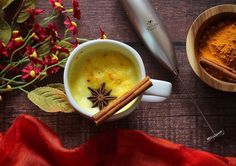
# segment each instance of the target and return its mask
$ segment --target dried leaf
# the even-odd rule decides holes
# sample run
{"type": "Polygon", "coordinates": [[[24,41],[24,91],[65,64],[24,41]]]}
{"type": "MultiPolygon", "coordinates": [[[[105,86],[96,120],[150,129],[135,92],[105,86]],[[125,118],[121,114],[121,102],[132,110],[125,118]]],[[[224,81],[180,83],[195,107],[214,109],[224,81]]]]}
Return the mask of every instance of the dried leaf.
{"type": "MultiPolygon", "coordinates": [[[[70,53],[74,48],[73,49],[73,44],[72,44],[69,42],[61,40],[62,41],[58,42],[58,45],[69,50],[70,53]]],[[[59,61],[68,57],[70,55],[65,53],[60,53],[58,57],[59,59],[59,61]]],[[[66,61],[65,63],[61,63],[59,66],[63,68],[65,67],[65,65],[66,61]]]]}
{"type": "Polygon", "coordinates": [[[57,66],[60,66],[62,68],[64,68],[66,63],[66,62],[62,62],[64,63],[61,63],[57,66]]]}
{"type": "Polygon", "coordinates": [[[67,113],[74,112],[74,110],[73,108],[68,101],[66,96],[64,92],[58,89],[50,87],[39,87],[28,93],[28,96],[29,100],[39,107],[41,109],[47,112],[63,112],[67,113]]]}
{"type": "Polygon", "coordinates": [[[11,28],[9,24],[2,18],[0,16],[0,39],[6,46],[9,41],[11,37],[11,28]]]}
{"type": "Polygon", "coordinates": [[[22,6],[20,10],[20,12],[17,18],[16,22],[18,23],[22,23],[26,21],[29,17],[30,15],[29,10],[35,8],[36,4],[36,0],[25,0],[21,3],[24,3],[20,6],[22,6]]]}
{"type": "Polygon", "coordinates": [[[0,9],[4,9],[8,7],[14,0],[0,0],[0,9]]]}
{"type": "Polygon", "coordinates": [[[60,83],[50,83],[52,84],[48,84],[47,87],[49,87],[61,90],[62,91],[65,93],[65,91],[64,84],[60,83]]]}
{"type": "Polygon", "coordinates": [[[73,49],[73,44],[71,44],[71,43],[67,41],[61,40],[62,41],[58,42],[58,45],[65,48],[69,50],[70,53],[73,49]]]}
{"type": "Polygon", "coordinates": [[[37,52],[39,55],[44,54],[49,54],[50,52],[50,50],[51,46],[50,41],[47,41],[41,45],[37,47],[37,52]]]}

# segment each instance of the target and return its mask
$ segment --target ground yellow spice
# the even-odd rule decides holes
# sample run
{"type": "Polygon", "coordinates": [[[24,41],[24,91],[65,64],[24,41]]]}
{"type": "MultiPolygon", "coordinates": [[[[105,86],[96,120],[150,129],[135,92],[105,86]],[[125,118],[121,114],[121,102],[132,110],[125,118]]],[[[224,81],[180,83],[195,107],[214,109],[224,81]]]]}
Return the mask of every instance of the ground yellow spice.
{"type": "MultiPolygon", "coordinates": [[[[229,20],[225,21],[221,21],[214,25],[206,29],[206,30],[203,34],[200,39],[199,46],[199,51],[200,59],[204,59],[210,61],[208,62],[212,62],[213,66],[209,66],[204,66],[207,71],[214,76],[221,79],[223,78],[227,80],[236,80],[236,78],[230,78],[228,79],[221,75],[225,73],[225,70],[230,75],[226,77],[234,77],[234,74],[236,74],[236,20],[229,20]],[[218,72],[213,70],[217,68],[218,72]],[[216,65],[220,66],[218,67],[213,67],[216,65]]],[[[211,63],[207,64],[210,65],[211,63]]]]}

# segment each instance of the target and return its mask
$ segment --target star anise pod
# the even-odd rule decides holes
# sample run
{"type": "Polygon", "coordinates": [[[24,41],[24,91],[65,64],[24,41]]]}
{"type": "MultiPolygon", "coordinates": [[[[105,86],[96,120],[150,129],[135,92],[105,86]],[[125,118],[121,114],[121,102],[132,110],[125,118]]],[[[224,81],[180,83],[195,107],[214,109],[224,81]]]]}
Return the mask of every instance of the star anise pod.
{"type": "Polygon", "coordinates": [[[113,96],[110,96],[110,94],[112,90],[106,90],[105,87],[105,83],[102,83],[100,87],[101,88],[95,89],[93,89],[89,87],[87,88],[90,90],[91,94],[91,96],[87,98],[93,103],[92,108],[97,107],[101,110],[110,103],[108,102],[112,100],[113,100],[117,97],[113,96]]]}

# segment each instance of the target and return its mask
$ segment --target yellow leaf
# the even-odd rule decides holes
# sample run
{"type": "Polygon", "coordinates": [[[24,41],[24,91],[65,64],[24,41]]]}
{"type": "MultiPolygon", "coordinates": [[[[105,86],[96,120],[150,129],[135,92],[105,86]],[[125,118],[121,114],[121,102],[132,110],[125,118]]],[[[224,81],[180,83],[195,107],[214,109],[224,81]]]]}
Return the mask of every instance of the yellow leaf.
{"type": "Polygon", "coordinates": [[[0,8],[3,9],[7,8],[14,0],[1,0],[0,3],[0,8]]]}
{"type": "Polygon", "coordinates": [[[9,24],[0,16],[0,41],[4,43],[6,45],[7,45],[11,37],[11,28],[9,24]]]}
{"type": "Polygon", "coordinates": [[[22,6],[20,10],[20,12],[18,16],[16,21],[18,22],[16,23],[22,23],[26,21],[30,16],[30,14],[29,10],[35,8],[36,4],[36,0],[23,0],[21,6],[22,4],[22,6]]]}
{"type": "Polygon", "coordinates": [[[39,87],[28,93],[28,96],[29,100],[39,107],[41,109],[44,111],[49,112],[63,112],[67,113],[74,112],[74,110],[73,108],[68,101],[66,96],[64,92],[58,89],[50,87],[39,87]]]}
{"type": "Polygon", "coordinates": [[[49,87],[61,90],[62,91],[65,93],[64,84],[60,83],[52,83],[45,86],[49,87]]]}

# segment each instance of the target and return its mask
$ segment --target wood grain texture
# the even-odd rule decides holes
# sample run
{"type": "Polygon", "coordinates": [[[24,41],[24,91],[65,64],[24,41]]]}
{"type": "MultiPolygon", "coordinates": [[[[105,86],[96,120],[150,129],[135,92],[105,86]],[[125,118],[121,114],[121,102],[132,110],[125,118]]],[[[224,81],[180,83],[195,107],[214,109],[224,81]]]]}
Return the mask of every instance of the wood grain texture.
{"type": "MultiPolygon", "coordinates": [[[[18,115],[24,113],[37,117],[51,127],[59,136],[66,147],[75,147],[87,140],[96,133],[117,128],[138,129],[154,136],[167,139],[171,141],[195,148],[204,150],[222,155],[232,156],[236,156],[236,94],[223,92],[211,88],[202,82],[194,73],[188,63],[185,49],[185,41],[189,27],[195,18],[203,11],[208,8],[218,4],[232,3],[236,0],[185,0],[181,1],[167,0],[150,0],[162,19],[173,40],[179,65],[180,75],[183,79],[184,85],[176,78],[162,67],[151,55],[137,36],[127,19],[124,12],[119,4],[118,0],[80,0],[82,12],[82,17],[79,23],[81,37],[94,38],[98,38],[98,29],[100,25],[104,28],[110,38],[119,40],[125,42],[137,50],[142,57],[146,68],[147,74],[153,78],[166,80],[173,83],[173,92],[171,98],[162,103],[142,103],[138,107],[132,114],[125,118],[115,122],[109,123],[96,127],[93,122],[86,119],[77,113],[66,114],[62,113],[47,113],[43,112],[29,101],[23,92],[16,91],[9,93],[3,95],[3,102],[0,102],[0,130],[3,131],[7,129],[18,115]],[[187,87],[205,113],[208,120],[216,130],[225,129],[226,135],[215,142],[210,144],[206,143],[206,137],[211,134],[198,112],[197,112],[183,86],[187,87]]],[[[62,82],[62,72],[42,82],[41,85],[53,82],[62,82]]],[[[44,9],[49,9],[48,1],[38,1],[38,6],[44,9]]],[[[71,1],[67,0],[64,5],[69,5],[71,1]]]]}

